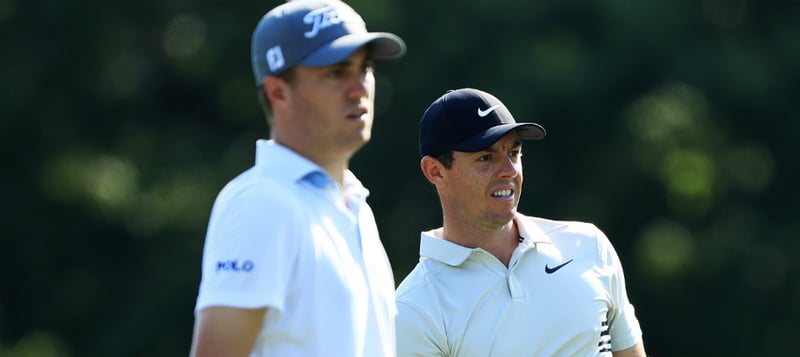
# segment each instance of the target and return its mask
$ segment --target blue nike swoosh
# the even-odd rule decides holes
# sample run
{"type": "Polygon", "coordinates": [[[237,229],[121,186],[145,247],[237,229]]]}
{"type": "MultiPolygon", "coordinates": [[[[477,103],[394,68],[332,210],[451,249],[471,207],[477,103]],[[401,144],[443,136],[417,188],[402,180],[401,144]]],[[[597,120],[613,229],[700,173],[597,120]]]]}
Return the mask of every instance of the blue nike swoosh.
{"type": "Polygon", "coordinates": [[[571,259],[563,263],[552,268],[550,268],[546,263],[545,268],[545,272],[548,274],[552,274],[566,265],[573,261],[573,259],[571,259]]]}

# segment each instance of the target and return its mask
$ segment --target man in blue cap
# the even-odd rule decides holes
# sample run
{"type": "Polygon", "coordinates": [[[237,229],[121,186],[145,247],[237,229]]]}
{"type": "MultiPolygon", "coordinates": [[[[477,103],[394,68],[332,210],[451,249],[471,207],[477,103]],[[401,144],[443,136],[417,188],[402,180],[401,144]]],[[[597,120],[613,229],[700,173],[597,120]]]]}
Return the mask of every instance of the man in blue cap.
{"type": "Polygon", "coordinates": [[[339,0],[300,0],[287,2],[269,11],[256,26],[252,39],[252,65],[256,83],[271,132],[270,139],[257,141],[255,165],[228,183],[216,199],[210,216],[203,255],[202,276],[195,310],[196,318],[191,355],[196,357],[217,356],[395,356],[395,318],[394,281],[389,261],[380,240],[372,211],[366,202],[368,192],[348,168],[350,157],[369,140],[374,113],[375,80],[372,60],[397,58],[405,54],[405,43],[391,33],[368,32],[362,18],[350,7],[339,0]]]}
{"type": "Polygon", "coordinates": [[[522,141],[543,139],[546,131],[537,123],[517,123],[504,104],[491,94],[473,88],[463,88],[446,93],[432,103],[423,115],[419,125],[419,138],[422,173],[436,188],[442,207],[444,226],[421,233],[420,261],[397,289],[397,334],[398,356],[484,357],[489,356],[562,356],[645,357],[640,326],[627,296],[622,268],[615,251],[603,232],[590,223],[557,221],[523,215],[516,211],[522,192],[522,141]]]}

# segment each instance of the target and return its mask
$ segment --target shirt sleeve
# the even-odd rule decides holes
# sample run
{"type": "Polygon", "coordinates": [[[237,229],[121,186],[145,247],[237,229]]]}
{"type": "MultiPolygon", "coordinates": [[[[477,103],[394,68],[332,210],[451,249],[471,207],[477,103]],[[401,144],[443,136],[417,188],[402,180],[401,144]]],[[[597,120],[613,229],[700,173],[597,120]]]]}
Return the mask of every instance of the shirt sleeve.
{"type": "Polygon", "coordinates": [[[397,357],[441,357],[448,356],[443,350],[441,346],[445,343],[432,322],[426,315],[412,306],[399,299],[397,303],[398,314],[396,320],[397,342],[397,357]]]}
{"type": "Polygon", "coordinates": [[[627,294],[624,274],[622,266],[618,256],[614,248],[605,234],[598,230],[598,236],[601,254],[606,268],[611,272],[611,276],[609,280],[609,292],[611,299],[613,305],[609,312],[609,330],[611,338],[612,351],[618,351],[623,350],[631,347],[641,340],[642,332],[638,320],[636,316],[634,307],[630,302],[627,294]]]}
{"type": "Polygon", "coordinates": [[[248,184],[231,184],[222,191],[215,202],[209,222],[202,261],[202,277],[195,312],[209,306],[225,306],[243,308],[254,308],[267,307],[282,311],[285,307],[292,269],[297,256],[298,239],[293,239],[293,228],[298,224],[298,211],[290,205],[294,200],[287,197],[288,193],[279,184],[256,182],[248,184]]]}

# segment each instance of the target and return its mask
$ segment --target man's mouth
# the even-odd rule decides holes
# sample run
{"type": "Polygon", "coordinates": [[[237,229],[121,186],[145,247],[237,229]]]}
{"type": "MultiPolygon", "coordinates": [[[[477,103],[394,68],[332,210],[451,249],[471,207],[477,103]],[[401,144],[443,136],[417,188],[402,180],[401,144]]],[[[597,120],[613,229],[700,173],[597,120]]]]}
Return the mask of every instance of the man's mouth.
{"type": "Polygon", "coordinates": [[[368,112],[366,108],[360,107],[359,108],[351,112],[347,115],[347,118],[351,120],[359,120],[363,118],[368,112]]]}
{"type": "Polygon", "coordinates": [[[513,193],[514,192],[510,189],[504,189],[506,190],[501,190],[493,192],[490,194],[494,197],[501,198],[510,197],[513,193]]]}

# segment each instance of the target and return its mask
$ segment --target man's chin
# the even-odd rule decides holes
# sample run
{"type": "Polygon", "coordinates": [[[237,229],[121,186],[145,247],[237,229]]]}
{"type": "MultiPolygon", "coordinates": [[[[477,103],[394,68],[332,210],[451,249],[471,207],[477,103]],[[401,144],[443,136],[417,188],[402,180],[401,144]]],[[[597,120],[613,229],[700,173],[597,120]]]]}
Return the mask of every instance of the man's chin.
{"type": "Polygon", "coordinates": [[[498,213],[494,215],[493,220],[498,226],[504,226],[512,222],[516,214],[516,209],[502,213],[498,213]]]}

